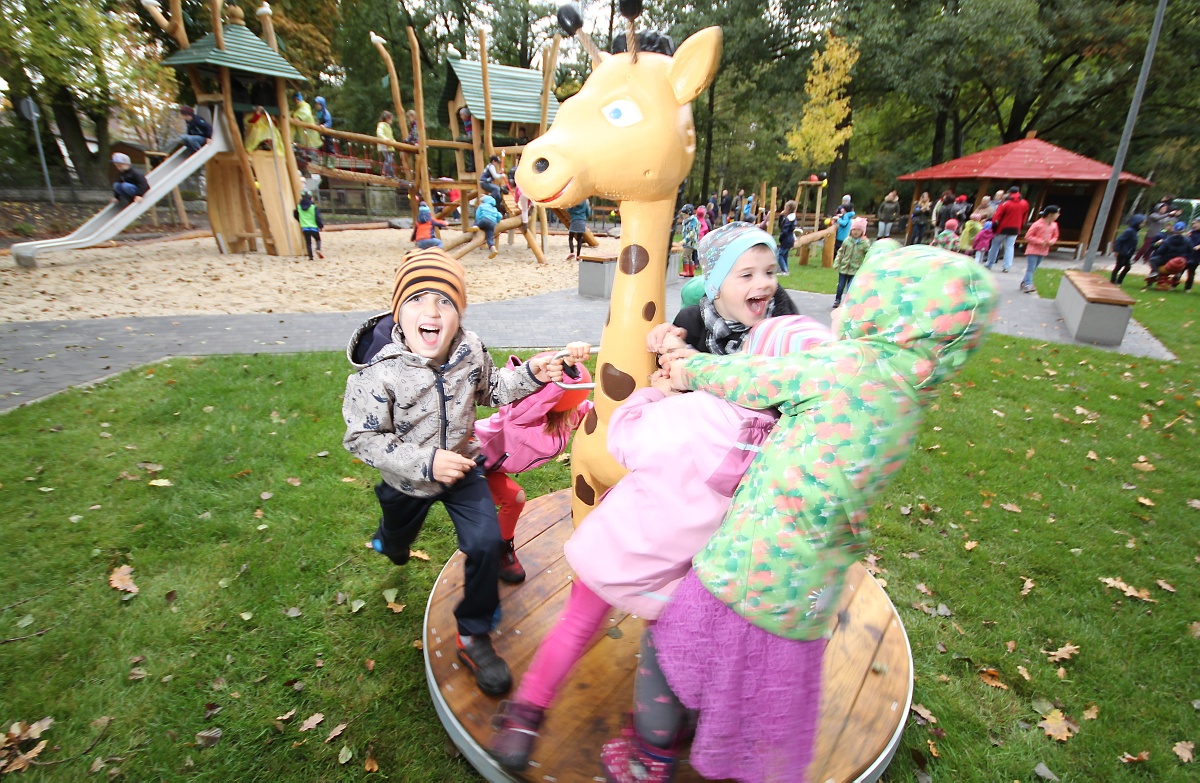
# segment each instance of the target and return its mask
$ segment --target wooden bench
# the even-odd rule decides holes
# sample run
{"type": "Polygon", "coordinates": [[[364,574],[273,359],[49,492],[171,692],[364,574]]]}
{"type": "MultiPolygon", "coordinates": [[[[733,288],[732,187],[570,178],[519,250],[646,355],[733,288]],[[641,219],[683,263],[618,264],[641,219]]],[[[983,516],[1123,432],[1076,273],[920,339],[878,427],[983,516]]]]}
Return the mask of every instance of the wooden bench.
{"type": "Polygon", "coordinates": [[[1101,345],[1113,346],[1121,345],[1136,299],[1100,275],[1074,270],[1069,270],[1064,273],[1055,301],[1071,336],[1078,341],[1101,345]]]}
{"type": "Polygon", "coordinates": [[[578,294],[582,296],[606,299],[610,297],[616,272],[617,258],[616,254],[591,251],[579,255],[579,273],[578,294]]]}

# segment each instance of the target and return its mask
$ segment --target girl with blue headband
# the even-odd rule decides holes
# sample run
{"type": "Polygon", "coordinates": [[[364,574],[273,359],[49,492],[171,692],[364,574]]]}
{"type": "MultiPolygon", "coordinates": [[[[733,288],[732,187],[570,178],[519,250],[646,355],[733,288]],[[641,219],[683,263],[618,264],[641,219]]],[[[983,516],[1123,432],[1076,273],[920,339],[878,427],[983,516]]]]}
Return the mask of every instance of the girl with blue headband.
{"type": "Polygon", "coordinates": [[[662,324],[652,329],[647,338],[647,349],[654,353],[666,353],[680,347],[681,341],[698,352],[725,355],[738,351],[751,328],[769,317],[799,314],[787,291],[779,287],[777,279],[776,242],[766,231],[744,222],[733,222],[710,232],[700,241],[697,252],[704,274],[704,295],[697,305],[683,307],[672,324],[662,324]]]}

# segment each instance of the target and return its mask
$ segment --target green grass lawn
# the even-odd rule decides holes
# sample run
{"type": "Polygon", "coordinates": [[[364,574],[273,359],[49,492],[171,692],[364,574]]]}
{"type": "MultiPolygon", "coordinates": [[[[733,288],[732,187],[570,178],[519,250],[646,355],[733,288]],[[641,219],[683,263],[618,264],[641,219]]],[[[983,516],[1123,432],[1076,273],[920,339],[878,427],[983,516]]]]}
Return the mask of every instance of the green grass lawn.
{"type": "MultiPolygon", "coordinates": [[[[400,569],[362,547],[375,525],[374,472],[341,449],[340,399],[347,367],[340,353],[171,360],[0,416],[5,453],[0,474],[0,717],[6,724],[54,716],[42,761],[72,760],[24,773],[37,779],[101,779],[86,772],[97,757],[136,780],[336,780],[361,778],[369,747],[384,776],[407,781],[476,781],[470,766],[450,755],[427,693],[417,640],[431,582],[454,548],[451,526],[437,506],[417,544],[431,557],[400,569]],[[131,565],[139,594],[126,601],[106,580],[121,565],[131,565]],[[215,748],[197,748],[196,733],[217,726],[224,732],[215,748]],[[325,720],[313,731],[299,732],[300,721],[319,711],[325,720]],[[382,594],[390,588],[406,609],[393,614],[382,594]],[[114,719],[97,744],[93,720],[114,719]]],[[[1194,779],[1171,751],[1177,741],[1200,741],[1196,663],[1200,658],[1200,511],[1187,505],[1200,491],[1193,467],[1200,402],[1193,321],[1200,295],[1140,295],[1135,315],[1183,358],[1176,364],[994,335],[956,383],[942,390],[926,421],[913,457],[872,513],[876,566],[907,628],[916,665],[915,699],[938,718],[935,726],[910,721],[887,780],[914,780],[921,766],[936,781],[1037,781],[1033,767],[1042,762],[1064,781],[1194,779]],[[1076,722],[1079,730],[1064,742],[1051,740],[1037,724],[1055,708],[1076,722]],[[1105,586],[1104,579],[1122,579],[1149,602],[1105,586]],[[1067,659],[1051,663],[1049,654],[1070,644],[1079,648],[1067,659]],[[1122,765],[1117,757],[1145,752],[1149,761],[1122,765]],[[992,668],[1001,688],[980,677],[992,668]]],[[[566,466],[553,464],[521,479],[531,496],[568,486],[566,466]]],[[[789,276],[815,286],[829,270],[808,269],[789,276]]]]}

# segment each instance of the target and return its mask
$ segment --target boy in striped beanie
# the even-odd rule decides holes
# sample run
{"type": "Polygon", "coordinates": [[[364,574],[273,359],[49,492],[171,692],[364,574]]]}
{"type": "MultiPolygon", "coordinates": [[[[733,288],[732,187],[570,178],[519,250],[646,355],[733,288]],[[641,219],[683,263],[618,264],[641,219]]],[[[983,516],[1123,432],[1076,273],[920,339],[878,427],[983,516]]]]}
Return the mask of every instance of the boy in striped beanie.
{"type": "Polygon", "coordinates": [[[342,410],[347,428],[343,443],[347,450],[381,472],[381,482],[374,488],[383,514],[369,547],[403,565],[433,503],[441,500],[453,524],[465,559],[464,597],[455,609],[458,629],[458,657],[473,673],[480,688],[489,695],[501,695],[511,687],[510,669],[494,650],[489,635],[499,603],[497,582],[503,546],[496,509],[481,469],[475,461],[481,452],[473,431],[477,404],[499,407],[525,397],[547,383],[561,380],[564,361],[586,361],[591,347],[581,343],[568,346],[568,357],[537,358],[513,369],[497,369],[478,335],[461,328],[461,315],[466,308],[465,272],[459,262],[439,247],[408,252],[396,273],[391,311],[370,318],[352,337],[346,354],[356,370],[348,379],[342,410]]]}

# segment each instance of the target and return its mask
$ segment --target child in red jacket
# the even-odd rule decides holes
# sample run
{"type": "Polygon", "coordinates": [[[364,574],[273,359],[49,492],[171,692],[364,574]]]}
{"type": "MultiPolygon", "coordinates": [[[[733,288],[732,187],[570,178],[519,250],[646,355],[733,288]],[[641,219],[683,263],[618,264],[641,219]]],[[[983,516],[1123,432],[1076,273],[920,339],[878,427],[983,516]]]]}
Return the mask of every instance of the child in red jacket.
{"type": "MultiPolygon", "coordinates": [[[[511,476],[542,466],[565,451],[571,436],[594,406],[588,398],[591,385],[590,375],[582,364],[576,364],[580,377],[576,380],[564,379],[563,385],[551,383],[519,401],[502,407],[492,416],[475,422],[475,433],[480,443],[484,474],[497,510],[502,541],[499,576],[502,581],[512,584],[523,582],[526,575],[515,553],[515,528],[526,501],[525,491],[511,476]]],[[[512,368],[522,364],[514,355],[505,366],[512,368]]],[[[571,343],[568,348],[591,349],[584,343],[571,343]]],[[[549,359],[553,353],[538,354],[549,359]]]]}

